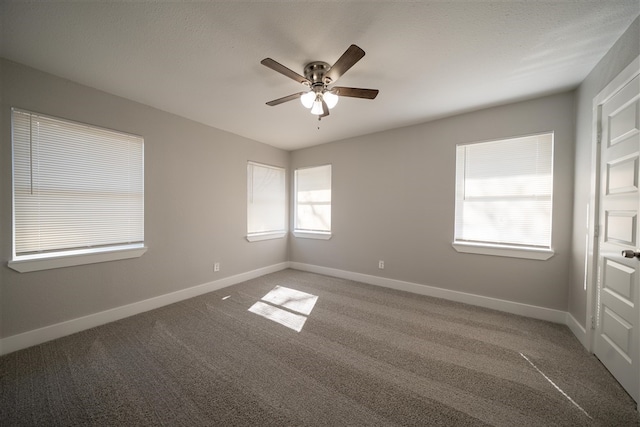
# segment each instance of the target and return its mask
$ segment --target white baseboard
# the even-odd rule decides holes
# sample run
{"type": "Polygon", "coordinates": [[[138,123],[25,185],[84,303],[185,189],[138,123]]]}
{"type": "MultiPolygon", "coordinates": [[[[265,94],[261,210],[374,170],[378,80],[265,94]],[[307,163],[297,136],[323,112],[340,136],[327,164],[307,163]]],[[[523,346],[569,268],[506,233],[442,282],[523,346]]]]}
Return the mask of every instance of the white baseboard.
{"type": "Polygon", "coordinates": [[[290,268],[305,271],[312,272],[388,288],[405,291],[417,294],[445,299],[497,310],[556,323],[566,324],[568,312],[536,306],[504,300],[430,286],[347,271],[297,262],[289,262],[290,268]]]}
{"type": "Polygon", "coordinates": [[[52,325],[0,339],[0,355],[9,353],[32,346],[111,322],[197,296],[268,274],[288,268],[289,262],[284,262],[221,279],[145,300],[62,322],[52,325]]]}
{"type": "Polygon", "coordinates": [[[587,331],[571,313],[567,312],[566,315],[566,319],[565,323],[580,342],[586,349],[589,349],[589,345],[587,335],[587,331]]]}

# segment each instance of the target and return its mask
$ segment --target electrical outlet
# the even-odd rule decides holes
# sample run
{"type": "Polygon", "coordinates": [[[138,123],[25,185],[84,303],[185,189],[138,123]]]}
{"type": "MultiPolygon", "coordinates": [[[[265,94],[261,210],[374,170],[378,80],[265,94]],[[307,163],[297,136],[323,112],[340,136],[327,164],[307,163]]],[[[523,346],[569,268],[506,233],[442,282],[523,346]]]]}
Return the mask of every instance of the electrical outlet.
{"type": "Polygon", "coordinates": [[[380,269],[384,269],[384,262],[383,260],[379,260],[378,268],[380,269]]]}
{"type": "Polygon", "coordinates": [[[214,262],[214,272],[219,272],[220,270],[220,263],[216,262],[215,264],[214,262]]]}

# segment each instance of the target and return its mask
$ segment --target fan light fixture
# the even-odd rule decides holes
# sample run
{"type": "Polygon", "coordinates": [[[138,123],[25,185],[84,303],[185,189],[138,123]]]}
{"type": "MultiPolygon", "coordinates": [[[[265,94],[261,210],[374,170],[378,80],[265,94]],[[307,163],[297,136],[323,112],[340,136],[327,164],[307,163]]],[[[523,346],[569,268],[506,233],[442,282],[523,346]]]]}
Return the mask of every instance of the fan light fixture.
{"type": "Polygon", "coordinates": [[[311,114],[318,115],[322,115],[323,113],[322,101],[324,101],[329,109],[333,108],[337,105],[339,98],[337,95],[329,91],[325,91],[324,93],[317,93],[313,91],[308,91],[300,96],[300,100],[302,104],[305,108],[311,109],[311,114]]]}

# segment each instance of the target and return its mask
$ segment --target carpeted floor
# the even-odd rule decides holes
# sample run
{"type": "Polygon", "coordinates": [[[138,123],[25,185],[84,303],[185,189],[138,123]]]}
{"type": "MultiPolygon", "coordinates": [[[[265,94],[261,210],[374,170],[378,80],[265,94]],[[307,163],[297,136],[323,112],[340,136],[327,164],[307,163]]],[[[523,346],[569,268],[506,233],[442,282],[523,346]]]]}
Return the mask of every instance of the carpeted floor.
{"type": "Polygon", "coordinates": [[[465,305],[294,270],[285,270],[156,310],[0,357],[0,426],[151,425],[184,426],[461,426],[471,425],[522,426],[639,426],[640,421],[633,401],[603,367],[564,326],[465,305]],[[308,316],[297,309],[299,301],[281,301],[282,291],[261,302],[261,315],[248,310],[278,286],[318,297],[308,316]],[[292,317],[304,322],[299,333],[285,325],[292,317]]]}

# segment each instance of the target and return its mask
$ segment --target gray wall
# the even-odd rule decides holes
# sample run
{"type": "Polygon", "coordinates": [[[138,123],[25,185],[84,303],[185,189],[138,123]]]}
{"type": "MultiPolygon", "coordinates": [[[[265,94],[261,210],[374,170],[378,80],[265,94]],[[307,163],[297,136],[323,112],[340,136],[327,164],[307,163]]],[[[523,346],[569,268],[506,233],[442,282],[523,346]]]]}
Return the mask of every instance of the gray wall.
{"type": "Polygon", "coordinates": [[[479,111],[418,125],[327,144],[293,152],[291,159],[292,168],[331,163],[333,167],[332,220],[333,237],[328,241],[290,238],[290,261],[379,276],[560,310],[567,310],[571,234],[574,139],[574,92],[569,92],[533,100],[479,111]],[[541,261],[458,253],[452,247],[454,227],[455,144],[536,133],[555,130],[555,149],[552,245],[557,254],[547,261],[541,261]],[[385,270],[377,270],[378,260],[385,260],[385,270]]]}
{"type": "Polygon", "coordinates": [[[592,164],[592,154],[593,98],[634,59],[640,55],[640,18],[637,18],[619,39],[578,88],[576,99],[576,141],[573,238],[572,247],[571,279],[569,291],[569,312],[582,326],[586,325],[587,294],[584,289],[586,214],[591,192],[592,172],[594,168],[592,164]]]}
{"type": "Polygon", "coordinates": [[[290,155],[284,151],[194,122],[10,62],[0,59],[1,98],[0,169],[0,338],[157,296],[259,268],[287,261],[287,239],[250,243],[245,240],[246,228],[246,161],[251,160],[287,167],[290,155]],[[145,240],[149,249],[141,258],[19,274],[5,266],[11,257],[11,147],[10,110],[12,106],[141,135],[145,138],[145,240]],[[221,262],[221,272],[213,273],[213,261],[221,262]]]}

